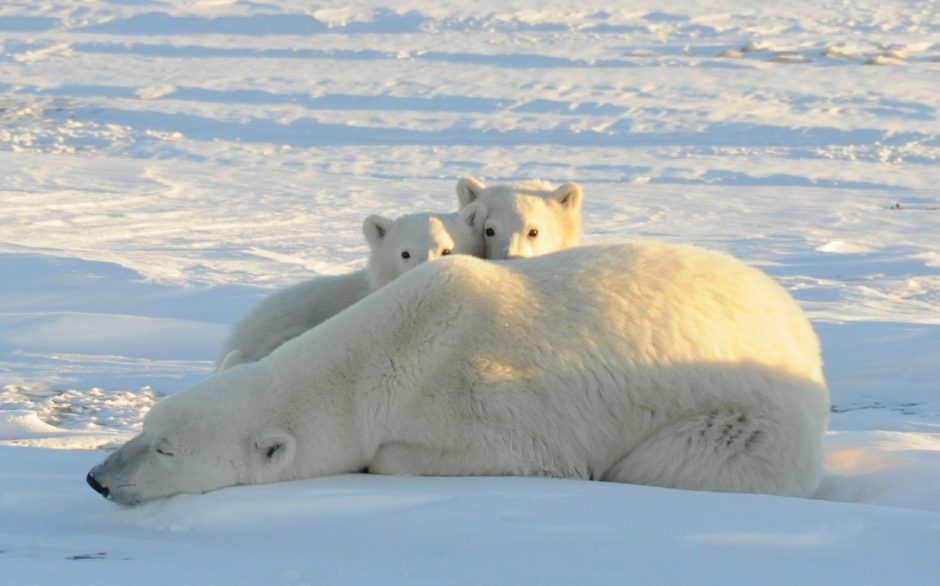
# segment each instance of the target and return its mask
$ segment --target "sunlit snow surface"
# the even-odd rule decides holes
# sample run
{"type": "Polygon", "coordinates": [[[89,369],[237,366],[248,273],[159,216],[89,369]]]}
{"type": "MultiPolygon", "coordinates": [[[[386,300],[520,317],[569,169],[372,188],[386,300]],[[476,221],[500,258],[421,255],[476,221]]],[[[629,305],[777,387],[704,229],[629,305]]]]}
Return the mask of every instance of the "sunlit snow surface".
{"type": "Polygon", "coordinates": [[[940,11],[931,0],[741,2],[319,2],[10,0],[0,4],[0,579],[4,583],[397,583],[936,584],[940,571],[940,86],[940,11]],[[366,253],[359,226],[366,215],[455,209],[454,182],[464,174],[495,182],[532,178],[583,184],[585,242],[652,237],[725,250],[767,271],[801,301],[822,339],[834,406],[828,443],[828,474],[817,501],[683,492],[644,487],[531,479],[431,479],[352,476],[184,496],[134,509],[118,509],[84,486],[84,474],[105,452],[132,435],[152,402],[206,375],[230,324],[270,290],[299,280],[360,268],[366,253]]]}

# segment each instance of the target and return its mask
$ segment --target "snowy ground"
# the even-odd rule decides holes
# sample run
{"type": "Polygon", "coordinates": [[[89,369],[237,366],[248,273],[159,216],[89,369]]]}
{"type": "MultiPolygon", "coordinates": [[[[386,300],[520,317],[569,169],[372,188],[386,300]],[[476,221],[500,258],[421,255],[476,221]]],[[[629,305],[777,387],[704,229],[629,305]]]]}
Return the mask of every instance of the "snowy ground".
{"type": "Polygon", "coordinates": [[[935,584],[940,571],[940,229],[940,14],[931,0],[740,2],[573,2],[327,2],[7,0],[0,5],[0,492],[0,574],[12,583],[99,583],[121,577],[143,583],[460,583],[789,583],[935,584]],[[152,402],[206,375],[229,325],[270,290],[302,279],[359,268],[366,249],[358,228],[366,214],[454,209],[453,183],[464,174],[495,182],[536,177],[555,182],[578,180],[585,189],[585,242],[652,237],[723,249],[765,269],[789,289],[810,315],[822,339],[834,406],[828,449],[829,475],[817,501],[682,492],[644,487],[527,479],[410,479],[352,476],[187,496],[124,511],[84,487],[84,473],[110,447],[132,435],[152,402]]]}

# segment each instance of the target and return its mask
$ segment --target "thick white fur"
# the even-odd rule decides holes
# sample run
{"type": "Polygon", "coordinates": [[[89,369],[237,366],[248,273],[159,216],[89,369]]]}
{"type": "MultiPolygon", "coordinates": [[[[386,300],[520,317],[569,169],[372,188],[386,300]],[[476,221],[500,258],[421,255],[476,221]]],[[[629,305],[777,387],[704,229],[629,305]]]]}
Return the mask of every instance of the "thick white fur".
{"type": "Polygon", "coordinates": [[[366,268],[349,274],[311,279],[276,292],[257,305],[237,324],[223,346],[217,362],[217,370],[224,370],[242,362],[250,362],[260,359],[288,340],[299,335],[332,316],[419,264],[450,254],[484,255],[483,224],[486,218],[486,209],[482,204],[474,203],[463,208],[460,212],[447,214],[425,213],[406,215],[394,220],[375,215],[368,217],[363,224],[363,232],[371,250],[366,268]],[[408,253],[409,259],[402,258],[403,251],[408,253]]]}
{"type": "Polygon", "coordinates": [[[536,256],[553,252],[577,245],[580,239],[581,223],[582,189],[576,183],[567,183],[557,188],[538,180],[488,186],[471,177],[463,177],[455,186],[461,207],[477,201],[487,205],[488,215],[485,227],[486,259],[504,259],[536,256]]]}
{"type": "Polygon", "coordinates": [[[526,260],[487,262],[464,255],[424,264],[260,360],[215,374],[193,387],[158,402],[144,420],[143,432],[90,473],[119,502],[132,503],[183,492],[197,493],[235,484],[271,482],[364,470],[425,475],[539,475],[649,484],[679,488],[804,496],[813,494],[822,473],[822,439],[830,411],[817,338],[804,314],[786,292],[765,275],[724,254],[655,242],[577,248],[526,260]]]}

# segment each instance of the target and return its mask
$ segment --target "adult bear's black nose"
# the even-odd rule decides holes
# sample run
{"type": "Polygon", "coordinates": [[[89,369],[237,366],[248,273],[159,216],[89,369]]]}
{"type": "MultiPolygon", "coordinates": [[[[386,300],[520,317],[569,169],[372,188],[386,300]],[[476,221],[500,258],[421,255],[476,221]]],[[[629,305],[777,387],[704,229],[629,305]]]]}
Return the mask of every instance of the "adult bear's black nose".
{"type": "Polygon", "coordinates": [[[100,484],[90,472],[86,478],[87,483],[91,486],[92,490],[93,489],[104,497],[108,497],[110,492],[108,488],[100,484]]]}

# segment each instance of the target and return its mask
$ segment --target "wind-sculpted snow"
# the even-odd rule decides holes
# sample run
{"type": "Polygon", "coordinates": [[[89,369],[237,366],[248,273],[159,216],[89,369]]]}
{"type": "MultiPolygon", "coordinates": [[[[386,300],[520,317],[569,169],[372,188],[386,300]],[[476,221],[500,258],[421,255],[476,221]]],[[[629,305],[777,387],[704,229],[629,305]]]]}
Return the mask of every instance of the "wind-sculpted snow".
{"type": "Polygon", "coordinates": [[[940,93],[940,12],[932,0],[763,2],[585,1],[303,2],[139,2],[12,0],[0,5],[0,442],[0,574],[11,581],[100,583],[127,571],[154,581],[305,582],[516,582],[533,581],[623,583],[625,566],[634,581],[670,583],[931,583],[938,573],[940,388],[940,93]],[[575,180],[584,187],[583,242],[651,238],[723,249],[768,272],[802,304],[820,334],[834,406],[827,444],[829,474],[820,498],[880,505],[872,507],[537,481],[350,478],[226,491],[117,512],[86,489],[82,476],[100,456],[74,450],[112,447],[136,432],[151,402],[207,375],[230,325],[272,289],[303,280],[360,269],[368,252],[358,229],[366,215],[455,210],[454,183],[468,174],[493,184],[536,178],[557,184],[575,180]],[[244,555],[265,542],[263,555],[244,555]]]}

